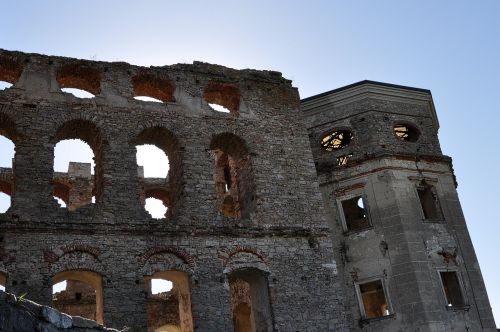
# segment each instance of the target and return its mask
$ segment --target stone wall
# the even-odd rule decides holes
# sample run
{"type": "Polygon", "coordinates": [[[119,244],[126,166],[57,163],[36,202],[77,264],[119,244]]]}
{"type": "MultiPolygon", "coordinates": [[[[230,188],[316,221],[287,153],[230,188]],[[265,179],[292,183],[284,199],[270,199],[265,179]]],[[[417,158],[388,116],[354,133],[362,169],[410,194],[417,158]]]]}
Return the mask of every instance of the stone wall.
{"type": "Polygon", "coordinates": [[[254,292],[267,292],[268,305],[261,320],[268,331],[346,330],[340,279],[335,266],[329,227],[326,220],[306,130],[301,120],[297,90],[277,72],[233,69],[202,63],[145,68],[122,63],[106,63],[0,50],[0,79],[14,83],[13,87],[0,92],[0,133],[11,139],[16,147],[11,180],[2,183],[12,194],[12,205],[6,213],[0,215],[0,270],[6,277],[6,289],[48,306],[52,300],[52,285],[61,273],[82,271],[94,273],[89,280],[102,288],[103,321],[106,326],[141,331],[147,331],[147,302],[143,287],[148,277],[160,271],[177,271],[185,276],[191,317],[180,317],[187,327],[192,322],[195,331],[231,331],[233,327],[229,281],[231,274],[243,271],[258,271],[268,285],[254,292]],[[67,176],[53,172],[54,145],[61,139],[77,138],[87,142],[94,152],[96,165],[91,183],[96,204],[88,203],[88,191],[83,195],[85,203],[66,210],[60,207],[53,198],[56,179],[67,176]],[[238,204],[245,206],[240,213],[225,215],[219,204],[215,158],[216,149],[239,161],[233,172],[239,184],[238,204]],[[166,179],[152,182],[153,190],[143,193],[149,187],[138,176],[134,147],[138,144],[156,144],[170,159],[170,171],[166,179]],[[154,219],[143,208],[143,199],[160,195],[168,205],[168,215],[162,219],[154,219]],[[93,93],[95,98],[81,99],[61,91],[61,87],[76,87],[93,93]],[[143,102],[132,97],[145,94],[160,99],[163,103],[143,102]],[[208,103],[224,105],[231,113],[216,112],[208,103]]]}

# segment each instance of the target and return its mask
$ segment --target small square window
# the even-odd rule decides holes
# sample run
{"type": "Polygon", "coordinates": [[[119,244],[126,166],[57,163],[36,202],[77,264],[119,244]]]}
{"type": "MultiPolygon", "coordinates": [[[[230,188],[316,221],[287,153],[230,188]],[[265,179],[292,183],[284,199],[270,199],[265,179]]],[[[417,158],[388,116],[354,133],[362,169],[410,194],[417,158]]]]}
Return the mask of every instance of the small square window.
{"type": "Polygon", "coordinates": [[[443,220],[443,216],[438,196],[436,191],[434,187],[428,184],[423,180],[417,188],[417,191],[423,213],[426,220],[443,220]]]}
{"type": "Polygon", "coordinates": [[[341,211],[343,217],[344,227],[345,231],[357,231],[365,229],[371,226],[368,218],[367,213],[364,202],[364,199],[362,195],[358,195],[351,198],[342,200],[340,203],[341,211]]]}
{"type": "Polygon", "coordinates": [[[458,275],[456,271],[440,271],[440,276],[447,303],[447,306],[451,307],[456,306],[464,306],[466,305],[462,290],[461,284],[458,275]]]}
{"type": "Polygon", "coordinates": [[[380,279],[371,281],[357,284],[361,310],[362,310],[362,315],[364,319],[370,319],[383,317],[388,316],[392,314],[382,280],[380,279]]]}

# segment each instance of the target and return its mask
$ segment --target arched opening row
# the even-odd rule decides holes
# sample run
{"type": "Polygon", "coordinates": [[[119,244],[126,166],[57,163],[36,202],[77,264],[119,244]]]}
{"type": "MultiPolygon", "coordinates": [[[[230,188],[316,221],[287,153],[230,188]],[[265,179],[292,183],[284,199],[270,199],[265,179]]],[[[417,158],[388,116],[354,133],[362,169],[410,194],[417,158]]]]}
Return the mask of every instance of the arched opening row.
{"type": "MultiPolygon", "coordinates": [[[[52,141],[55,145],[54,150],[54,163],[53,196],[61,206],[73,211],[93,203],[100,203],[103,192],[103,140],[99,129],[91,121],[78,119],[66,122],[57,131],[52,141]]],[[[154,218],[162,218],[169,215],[183,191],[181,149],[178,141],[169,130],[159,127],[152,127],[144,130],[129,143],[137,148],[138,177],[141,188],[139,195],[140,202],[154,218]]],[[[254,205],[254,184],[250,156],[245,140],[229,132],[212,136],[210,148],[213,159],[214,177],[217,209],[226,217],[235,218],[243,218],[248,216],[254,205]]],[[[14,190],[14,177],[12,163],[15,151],[15,133],[7,121],[0,118],[0,149],[7,152],[0,155],[0,205],[0,213],[6,212],[10,205],[10,197],[14,190]]]]}
{"type": "MultiPolygon", "coordinates": [[[[190,284],[190,279],[187,273],[178,271],[162,271],[144,277],[147,321],[147,332],[186,332],[194,330],[193,323],[190,284]]],[[[235,271],[229,275],[230,297],[234,331],[239,332],[272,331],[273,326],[270,301],[269,297],[267,275],[259,270],[250,268],[235,271]]],[[[72,270],[59,273],[52,278],[53,288],[52,306],[63,313],[95,320],[100,324],[104,324],[104,305],[102,277],[96,272],[81,270],[72,270]]],[[[0,273],[0,284],[6,285],[6,278],[0,273]]]]}
{"type": "MultiPolygon", "coordinates": [[[[62,92],[69,93],[79,98],[93,98],[101,93],[101,83],[104,69],[85,62],[76,61],[76,62],[63,64],[57,69],[57,73],[55,78],[62,92]]],[[[157,73],[150,73],[142,71],[131,76],[130,81],[133,92],[133,98],[141,101],[165,103],[176,101],[174,95],[176,87],[174,81],[157,73]]],[[[235,84],[209,81],[203,92],[203,97],[206,102],[213,111],[229,113],[239,116],[240,96],[239,88],[235,84]]],[[[23,63],[14,57],[6,55],[0,55],[0,90],[8,89],[17,82],[24,69],[23,63]]]]}

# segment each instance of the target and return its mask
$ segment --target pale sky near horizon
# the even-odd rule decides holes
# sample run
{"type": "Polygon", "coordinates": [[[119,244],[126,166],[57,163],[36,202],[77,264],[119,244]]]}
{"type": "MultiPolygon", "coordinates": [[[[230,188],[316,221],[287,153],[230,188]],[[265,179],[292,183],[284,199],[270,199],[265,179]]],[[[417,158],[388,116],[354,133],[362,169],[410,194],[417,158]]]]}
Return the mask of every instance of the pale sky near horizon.
{"type": "Polygon", "coordinates": [[[430,0],[411,1],[391,0],[367,1],[273,1],[255,0],[246,2],[238,1],[117,1],[14,1],[0,0],[3,15],[0,21],[0,48],[22,51],[108,61],[125,61],[140,65],[166,65],[176,63],[190,63],[195,60],[221,64],[229,67],[279,70],[298,87],[302,98],[366,79],[423,88],[431,90],[441,126],[439,136],[443,152],[451,156],[459,185],[458,191],[498,325],[500,325],[500,288],[498,283],[500,272],[496,244],[500,235],[500,221],[498,215],[500,149],[495,137],[500,119],[498,100],[500,92],[500,1],[430,0]]]}

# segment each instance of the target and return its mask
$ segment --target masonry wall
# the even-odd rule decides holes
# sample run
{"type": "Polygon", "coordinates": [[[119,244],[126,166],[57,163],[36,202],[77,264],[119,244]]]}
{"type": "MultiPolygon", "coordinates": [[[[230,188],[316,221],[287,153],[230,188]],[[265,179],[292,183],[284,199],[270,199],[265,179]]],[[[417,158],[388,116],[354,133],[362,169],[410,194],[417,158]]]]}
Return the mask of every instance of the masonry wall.
{"type": "Polygon", "coordinates": [[[306,131],[301,121],[297,90],[278,73],[269,71],[237,70],[202,63],[144,68],[122,63],[104,63],[6,51],[0,52],[0,80],[13,81],[14,87],[0,92],[0,133],[10,138],[16,145],[13,168],[2,183],[12,194],[12,205],[6,213],[0,215],[0,270],[6,277],[6,290],[46,305],[51,305],[53,276],[65,271],[93,271],[102,277],[104,325],[116,328],[129,327],[131,331],[146,331],[147,320],[144,278],[158,271],[181,271],[188,275],[194,331],[231,331],[233,327],[228,276],[234,271],[249,269],[261,270],[267,277],[273,326],[268,326],[268,331],[343,331],[346,327],[340,279],[333,258],[331,242],[306,131]],[[229,133],[242,139],[246,145],[251,164],[254,192],[249,197],[251,210],[240,218],[227,218],[218,210],[211,139],[220,133],[229,133]],[[68,176],[53,172],[54,147],[58,140],[76,136],[84,140],[94,149],[97,165],[92,184],[96,202],[79,207],[73,211],[61,208],[53,199],[55,179],[68,176]],[[154,219],[143,209],[144,187],[137,174],[134,144],[154,141],[169,154],[172,169],[166,181],[154,184],[170,201],[169,214],[163,219],[154,219]],[[83,88],[97,95],[91,99],[80,99],[59,90],[62,86],[83,88]],[[207,101],[223,103],[233,111],[229,114],[215,112],[208,106],[207,101]],[[155,103],[134,100],[133,95],[148,94],[165,102],[155,103]]]}
{"type": "Polygon", "coordinates": [[[429,91],[387,85],[371,82],[361,82],[355,85],[303,100],[302,107],[318,172],[319,180],[333,235],[334,252],[342,277],[346,312],[349,316],[350,330],[358,331],[495,331],[495,325],[477,260],[467,229],[456,190],[456,183],[450,158],[442,155],[437,136],[438,125],[429,91]],[[364,315],[358,285],[373,280],[380,280],[384,286],[389,307],[388,313],[374,319],[364,315]],[[340,208],[344,199],[363,195],[365,211],[370,222],[369,227],[354,231],[347,229],[343,222],[343,212],[340,208]],[[423,179],[435,188],[443,216],[437,220],[425,219],[416,189],[423,179]],[[449,306],[439,276],[439,271],[451,271],[459,276],[465,299],[465,306],[449,306]],[[325,135],[340,129],[350,130],[354,136],[352,142],[342,149],[327,152],[319,144],[325,135]],[[418,129],[420,136],[416,142],[403,141],[394,134],[393,127],[399,123],[409,124],[418,129]],[[347,165],[338,165],[336,157],[349,154],[347,165]]]}

